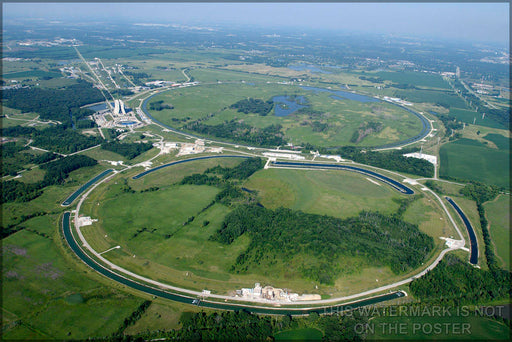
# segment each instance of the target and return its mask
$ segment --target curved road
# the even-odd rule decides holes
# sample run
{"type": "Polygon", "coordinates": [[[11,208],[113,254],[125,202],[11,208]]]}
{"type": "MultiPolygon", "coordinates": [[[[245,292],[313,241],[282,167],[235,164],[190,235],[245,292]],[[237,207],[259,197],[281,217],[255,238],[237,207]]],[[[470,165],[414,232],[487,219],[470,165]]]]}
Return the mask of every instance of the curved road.
{"type": "MultiPolygon", "coordinates": [[[[82,244],[95,258],[100,260],[103,265],[107,265],[109,269],[101,265],[86,254],[73,238],[69,221],[69,212],[62,223],[66,239],[73,250],[84,262],[97,271],[114,280],[119,281],[137,289],[141,286],[148,287],[151,294],[158,295],[171,299],[175,296],[183,299],[175,299],[180,301],[189,300],[201,296],[200,292],[171,286],[133,273],[112,263],[104,258],[89,245],[81,232],[80,227],[76,226],[76,231],[82,244]],[[149,285],[143,284],[128,278],[126,276],[137,279],[149,285]],[[111,270],[119,271],[125,275],[121,275],[111,270]],[[161,289],[174,291],[172,294],[161,289]],[[157,294],[153,291],[162,291],[157,294]]],[[[402,296],[396,292],[392,295],[382,295],[349,303],[337,304],[341,301],[347,301],[389,290],[408,283],[434,268],[447,252],[461,248],[464,244],[463,238],[458,244],[443,250],[433,263],[424,270],[413,276],[398,282],[360,293],[348,296],[322,300],[284,303],[278,303],[284,306],[295,305],[322,305],[331,304],[337,307],[350,304],[350,306],[359,305],[359,306],[372,304],[368,301],[383,301],[402,296]]],[[[273,310],[266,313],[277,313],[274,308],[263,307],[247,304],[222,303],[205,300],[201,302],[205,306],[217,308],[231,309],[236,308],[246,308],[252,310],[273,310]]],[[[80,207],[89,194],[100,184],[116,174],[116,173],[100,180],[83,195],[78,204],[75,215],[75,223],[79,215],[80,207]]],[[[282,309],[282,313],[298,312],[305,313],[333,307],[322,307],[294,308],[282,309]]],[[[356,167],[357,172],[372,172],[372,176],[384,181],[390,185],[389,181],[402,185],[395,181],[377,173],[356,167]]],[[[227,301],[248,301],[240,298],[218,295],[210,295],[210,297],[227,301]]],[[[178,161],[182,163],[195,160],[207,159],[205,156],[178,161]]],[[[457,230],[461,234],[443,203],[440,202],[457,230]]],[[[209,158],[236,157],[244,158],[244,156],[209,156],[209,158]]],[[[147,171],[155,171],[160,168],[176,164],[170,163],[147,171]]],[[[407,189],[412,190],[404,186],[403,190],[407,189]]],[[[316,166],[319,164],[310,164],[316,166]]]]}

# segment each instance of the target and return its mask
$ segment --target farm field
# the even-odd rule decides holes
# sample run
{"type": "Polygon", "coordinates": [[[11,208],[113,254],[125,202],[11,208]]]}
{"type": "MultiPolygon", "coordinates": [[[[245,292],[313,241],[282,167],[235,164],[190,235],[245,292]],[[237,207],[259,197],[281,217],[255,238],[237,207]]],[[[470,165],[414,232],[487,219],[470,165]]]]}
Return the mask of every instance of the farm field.
{"type": "Polygon", "coordinates": [[[486,215],[490,225],[490,230],[491,238],[496,249],[495,251],[499,259],[501,260],[503,268],[508,269],[511,267],[510,260],[510,216],[511,208],[510,197],[507,195],[501,195],[493,201],[484,204],[486,215]]]}
{"type": "Polygon", "coordinates": [[[445,89],[451,89],[448,83],[442,79],[440,75],[431,74],[416,72],[381,72],[383,71],[369,74],[371,76],[377,76],[385,80],[391,81],[395,83],[404,84],[409,84],[420,87],[436,88],[445,89]]]}
{"type": "Polygon", "coordinates": [[[464,138],[457,141],[443,145],[440,150],[440,177],[453,177],[461,179],[475,180],[492,184],[506,188],[510,186],[509,182],[510,174],[509,169],[510,155],[509,151],[492,149],[477,141],[464,138]]]}

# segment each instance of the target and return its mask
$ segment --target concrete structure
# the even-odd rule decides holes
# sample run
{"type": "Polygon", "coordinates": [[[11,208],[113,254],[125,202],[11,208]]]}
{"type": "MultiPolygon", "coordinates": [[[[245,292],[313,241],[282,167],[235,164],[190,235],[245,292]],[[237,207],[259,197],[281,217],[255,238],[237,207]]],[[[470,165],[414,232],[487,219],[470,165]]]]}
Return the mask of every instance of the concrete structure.
{"type": "Polygon", "coordinates": [[[277,153],[269,152],[265,152],[262,154],[266,157],[280,158],[284,159],[297,160],[305,160],[305,157],[297,154],[289,153],[277,153]]]}
{"type": "Polygon", "coordinates": [[[437,165],[437,157],[433,155],[429,155],[415,152],[415,153],[404,154],[403,156],[407,157],[411,157],[420,159],[424,159],[435,165],[437,165]]]}
{"type": "Polygon", "coordinates": [[[296,293],[292,293],[287,291],[280,288],[275,288],[268,285],[264,287],[261,287],[260,283],[255,283],[254,288],[243,288],[240,290],[236,290],[236,297],[240,297],[248,299],[275,302],[307,301],[312,300],[317,300],[321,299],[321,296],[317,294],[304,294],[300,296],[296,293]]]}

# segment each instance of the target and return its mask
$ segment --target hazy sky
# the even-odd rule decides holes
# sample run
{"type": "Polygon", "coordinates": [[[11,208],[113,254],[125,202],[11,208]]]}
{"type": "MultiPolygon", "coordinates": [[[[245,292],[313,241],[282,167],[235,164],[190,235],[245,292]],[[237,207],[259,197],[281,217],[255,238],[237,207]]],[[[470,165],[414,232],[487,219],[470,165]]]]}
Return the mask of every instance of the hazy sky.
{"type": "Polygon", "coordinates": [[[509,2],[491,3],[485,3],[52,3],[3,3],[3,17],[7,19],[16,17],[57,19],[104,18],[114,17],[135,22],[173,22],[198,24],[223,23],[258,25],[276,28],[287,27],[346,30],[379,33],[389,33],[402,35],[439,37],[454,39],[508,43],[510,27],[509,15],[510,7],[509,2]]]}

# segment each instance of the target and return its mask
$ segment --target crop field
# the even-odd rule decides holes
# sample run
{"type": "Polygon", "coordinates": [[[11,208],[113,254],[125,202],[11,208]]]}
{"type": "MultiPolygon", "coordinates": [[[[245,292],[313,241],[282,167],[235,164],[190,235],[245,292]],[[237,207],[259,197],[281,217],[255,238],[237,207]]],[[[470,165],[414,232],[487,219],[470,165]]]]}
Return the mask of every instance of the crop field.
{"type": "Polygon", "coordinates": [[[440,177],[453,177],[470,180],[475,180],[497,185],[505,188],[509,188],[509,180],[510,174],[509,167],[510,155],[508,151],[504,150],[498,150],[490,148],[478,141],[464,138],[454,142],[443,145],[440,150],[440,177]]]}
{"type": "Polygon", "coordinates": [[[450,108],[449,115],[454,117],[463,122],[469,124],[473,124],[474,121],[476,125],[501,129],[506,129],[506,127],[495,121],[491,118],[487,116],[482,119],[482,114],[480,113],[465,109],[455,108],[450,108]]]}
{"type": "Polygon", "coordinates": [[[438,88],[445,89],[450,89],[449,85],[440,75],[423,73],[417,72],[378,72],[370,74],[367,75],[381,77],[382,79],[391,81],[395,83],[404,84],[409,84],[420,87],[438,88]]]}
{"type": "Polygon", "coordinates": [[[316,92],[298,87],[273,84],[247,84],[228,84],[206,85],[182,89],[177,89],[157,95],[150,99],[148,103],[159,101],[172,105],[175,109],[165,109],[161,111],[151,111],[151,115],[161,122],[177,128],[201,118],[203,124],[212,125],[218,125],[228,120],[241,120],[253,127],[263,128],[272,125],[282,125],[282,131],[287,139],[296,145],[307,142],[317,145],[326,146],[354,145],[350,141],[353,134],[366,122],[379,122],[383,125],[381,130],[377,132],[371,132],[363,138],[357,145],[366,146],[373,146],[401,140],[416,135],[421,129],[420,120],[403,109],[384,102],[360,102],[353,100],[345,100],[326,92],[316,92]],[[249,97],[267,100],[279,95],[301,95],[306,97],[315,113],[311,114],[294,113],[281,117],[275,116],[273,110],[266,116],[240,113],[229,107],[238,101],[249,97]]]}
{"type": "Polygon", "coordinates": [[[463,99],[462,99],[456,94],[450,90],[421,90],[417,89],[411,90],[400,90],[395,91],[395,96],[415,103],[427,103],[440,104],[446,107],[452,108],[453,107],[466,109],[466,105],[463,99]]]}
{"type": "Polygon", "coordinates": [[[489,220],[491,237],[496,249],[495,251],[498,257],[502,262],[502,266],[506,269],[510,269],[510,217],[511,207],[510,196],[506,195],[499,195],[499,197],[492,202],[488,202],[484,205],[488,222],[489,220]]]}

